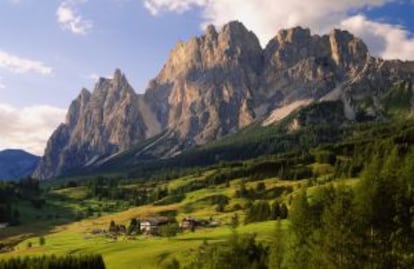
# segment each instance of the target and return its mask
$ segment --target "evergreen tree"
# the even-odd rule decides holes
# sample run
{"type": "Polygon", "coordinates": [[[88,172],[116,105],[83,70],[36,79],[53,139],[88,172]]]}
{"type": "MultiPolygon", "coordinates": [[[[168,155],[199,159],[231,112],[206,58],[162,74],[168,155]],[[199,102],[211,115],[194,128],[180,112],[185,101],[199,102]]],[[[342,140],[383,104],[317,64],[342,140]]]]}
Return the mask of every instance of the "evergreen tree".
{"type": "Polygon", "coordinates": [[[140,232],[140,223],[136,218],[132,218],[129,225],[127,230],[127,234],[129,235],[134,234],[132,233],[139,234],[140,232]]]}
{"type": "Polygon", "coordinates": [[[240,223],[239,221],[239,217],[237,213],[236,213],[232,216],[231,221],[231,228],[233,229],[237,229],[237,227],[238,227],[240,223]]]}
{"type": "Polygon", "coordinates": [[[111,220],[110,223],[108,230],[108,231],[112,233],[116,233],[118,231],[117,227],[118,228],[115,222],[116,221],[111,220]]]}
{"type": "Polygon", "coordinates": [[[39,245],[41,246],[45,245],[46,242],[44,237],[42,236],[40,237],[39,238],[39,245]]]}
{"type": "Polygon", "coordinates": [[[312,244],[311,239],[313,230],[312,225],[312,214],[305,189],[301,189],[298,195],[294,198],[292,206],[291,213],[289,217],[291,223],[290,230],[292,237],[289,253],[288,262],[288,268],[301,269],[308,268],[311,257],[311,250],[312,244]]]}
{"type": "Polygon", "coordinates": [[[288,218],[288,209],[285,203],[282,203],[280,206],[280,219],[284,219],[288,218]]]}
{"type": "Polygon", "coordinates": [[[276,201],[272,204],[271,209],[271,218],[272,220],[276,220],[280,218],[281,218],[281,210],[280,205],[278,201],[276,201]]]}
{"type": "Polygon", "coordinates": [[[340,186],[333,190],[335,194],[334,201],[325,207],[322,216],[322,227],[321,234],[323,242],[322,252],[321,253],[324,265],[328,268],[361,268],[361,256],[359,256],[361,248],[361,243],[360,238],[357,233],[359,228],[357,224],[357,217],[353,208],[353,203],[354,199],[352,191],[346,187],[340,186]]]}
{"type": "Polygon", "coordinates": [[[279,269],[284,268],[284,264],[283,264],[286,254],[286,239],[287,241],[286,235],[282,227],[282,221],[279,219],[276,223],[274,237],[273,235],[270,254],[269,259],[269,268],[275,269],[279,269]]]}

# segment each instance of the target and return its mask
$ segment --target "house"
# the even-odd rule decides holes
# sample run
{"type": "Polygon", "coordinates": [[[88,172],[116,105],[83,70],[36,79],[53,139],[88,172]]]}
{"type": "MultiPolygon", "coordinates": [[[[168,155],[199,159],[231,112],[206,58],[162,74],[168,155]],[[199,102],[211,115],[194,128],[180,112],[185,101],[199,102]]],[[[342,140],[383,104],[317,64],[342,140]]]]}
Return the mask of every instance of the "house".
{"type": "Polygon", "coordinates": [[[191,230],[197,227],[208,227],[210,223],[210,221],[206,220],[193,218],[191,217],[187,217],[182,220],[180,224],[180,228],[183,230],[191,230]]]}
{"type": "Polygon", "coordinates": [[[152,218],[144,219],[140,221],[140,229],[142,233],[142,234],[153,235],[159,235],[160,233],[160,227],[167,224],[172,223],[172,220],[170,218],[164,217],[161,217],[157,218],[152,218]]]}

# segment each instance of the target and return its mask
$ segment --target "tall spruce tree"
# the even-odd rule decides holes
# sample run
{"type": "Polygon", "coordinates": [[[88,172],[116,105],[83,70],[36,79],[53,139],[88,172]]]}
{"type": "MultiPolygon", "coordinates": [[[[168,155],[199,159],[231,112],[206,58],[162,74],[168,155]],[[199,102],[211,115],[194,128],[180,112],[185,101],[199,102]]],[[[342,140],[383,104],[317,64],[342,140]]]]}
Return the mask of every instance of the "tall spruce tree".
{"type": "Polygon", "coordinates": [[[291,223],[290,227],[290,231],[292,236],[291,241],[289,252],[288,263],[288,268],[299,269],[308,268],[311,257],[311,238],[313,230],[312,227],[312,222],[311,209],[308,200],[306,190],[304,188],[299,191],[298,195],[294,199],[292,204],[291,213],[289,219],[291,223]]]}

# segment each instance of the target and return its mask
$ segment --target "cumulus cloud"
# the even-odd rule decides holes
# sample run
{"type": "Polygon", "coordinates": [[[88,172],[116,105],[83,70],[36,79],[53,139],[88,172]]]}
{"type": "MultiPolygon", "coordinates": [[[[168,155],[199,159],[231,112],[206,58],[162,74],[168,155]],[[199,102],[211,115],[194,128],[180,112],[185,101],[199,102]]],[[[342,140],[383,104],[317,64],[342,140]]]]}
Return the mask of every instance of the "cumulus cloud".
{"type": "Polygon", "coordinates": [[[10,105],[0,103],[0,149],[13,148],[23,149],[42,156],[47,140],[53,131],[64,119],[66,111],[63,109],[45,105],[39,105],[26,107],[19,109],[10,105]]]}
{"type": "Polygon", "coordinates": [[[173,0],[145,0],[144,2],[144,6],[149,10],[152,15],[157,15],[162,11],[174,11],[180,13],[181,13],[190,9],[195,6],[202,6],[207,5],[209,1],[207,0],[179,0],[181,1],[173,0]]]}
{"type": "Polygon", "coordinates": [[[24,73],[31,72],[38,73],[43,75],[47,75],[52,73],[52,68],[48,66],[42,62],[34,60],[24,58],[8,53],[4,51],[0,50],[0,68],[4,68],[10,71],[17,73],[24,73]]]}
{"type": "Polygon", "coordinates": [[[370,21],[366,18],[363,20],[351,15],[369,8],[379,7],[390,2],[399,2],[395,0],[343,0],[339,1],[325,0],[314,0],[310,1],[296,0],[212,0],[145,0],[144,4],[151,14],[156,15],[165,12],[175,12],[180,13],[195,8],[201,8],[204,18],[203,27],[207,24],[213,24],[219,27],[232,20],[238,20],[242,22],[257,34],[262,44],[265,45],[276,33],[280,29],[301,26],[309,27],[314,33],[323,34],[328,32],[333,28],[341,26],[350,30],[359,30],[355,33],[363,39],[382,40],[380,46],[369,41],[375,55],[385,58],[395,58],[410,59],[414,57],[407,47],[402,53],[392,53],[402,44],[407,44],[403,47],[412,45],[408,33],[399,26],[370,21]],[[394,40],[384,31],[392,31],[394,40]],[[368,25],[369,30],[362,31],[368,25]],[[375,30],[375,33],[369,32],[375,30]]]}
{"type": "Polygon", "coordinates": [[[69,0],[67,1],[63,1],[59,6],[56,12],[57,19],[59,23],[63,29],[68,30],[75,34],[81,35],[85,35],[89,33],[93,26],[92,22],[83,18],[81,15],[79,15],[76,9],[76,4],[83,3],[87,0],[69,0]]]}
{"type": "Polygon", "coordinates": [[[392,59],[399,58],[409,60],[414,60],[414,38],[410,38],[410,33],[402,27],[397,25],[392,25],[385,23],[374,22],[369,20],[363,15],[356,15],[341,22],[341,27],[348,30],[358,36],[361,36],[370,48],[372,54],[380,56],[387,59],[392,59]]]}

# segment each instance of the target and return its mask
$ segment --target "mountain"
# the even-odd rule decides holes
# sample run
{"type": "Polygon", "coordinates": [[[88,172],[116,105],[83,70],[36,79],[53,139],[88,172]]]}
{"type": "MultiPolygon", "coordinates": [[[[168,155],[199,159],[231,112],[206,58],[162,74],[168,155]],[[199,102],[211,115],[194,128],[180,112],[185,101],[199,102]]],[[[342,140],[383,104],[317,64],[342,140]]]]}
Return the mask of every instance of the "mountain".
{"type": "Polygon", "coordinates": [[[23,178],[31,175],[35,169],[39,162],[40,157],[31,154],[22,150],[9,150],[0,151],[0,180],[4,180],[6,181],[11,180],[15,180],[23,178]]]}
{"type": "Polygon", "coordinates": [[[372,57],[363,41],[348,32],[335,29],[327,35],[312,35],[309,29],[298,27],[280,31],[263,50],[254,34],[238,22],[231,22],[218,31],[212,26],[208,26],[204,35],[177,44],[157,77],[151,80],[144,94],[136,94],[120,70],[116,70],[112,79],[100,78],[92,94],[84,89],[69,109],[66,122],[57,129],[49,140],[45,154],[35,172],[34,177],[50,178],[93,166],[99,166],[128,149],[141,145],[134,156],[166,159],[178,155],[187,150],[235,133],[244,127],[259,123],[258,127],[276,124],[295,111],[316,103],[339,102],[341,106],[335,106],[334,112],[303,114],[293,119],[290,125],[291,130],[322,122],[327,122],[341,125],[358,120],[377,119],[411,115],[413,108],[413,92],[414,62],[388,61],[372,57]]]}
{"type": "Polygon", "coordinates": [[[149,126],[145,123],[157,122],[155,117],[140,96],[135,93],[120,70],[116,70],[112,79],[101,78],[97,83],[93,92],[83,89],[79,95],[72,103],[69,108],[66,119],[66,123],[60,125],[48,141],[45,153],[33,175],[39,178],[50,178],[93,163],[100,158],[106,157],[117,152],[125,150],[132,145],[159,132],[159,127],[154,125],[149,126]]]}

